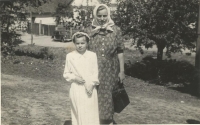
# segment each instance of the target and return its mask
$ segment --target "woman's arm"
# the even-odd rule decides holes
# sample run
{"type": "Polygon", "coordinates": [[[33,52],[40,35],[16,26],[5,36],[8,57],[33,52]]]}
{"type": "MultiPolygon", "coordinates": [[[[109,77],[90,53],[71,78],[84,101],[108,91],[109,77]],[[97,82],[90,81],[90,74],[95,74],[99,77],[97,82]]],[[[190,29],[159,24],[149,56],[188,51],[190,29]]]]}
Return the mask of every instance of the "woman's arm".
{"type": "Polygon", "coordinates": [[[120,66],[120,71],[118,75],[120,79],[121,84],[125,78],[124,69],[124,53],[118,53],[118,57],[120,66]]]}
{"type": "Polygon", "coordinates": [[[117,42],[117,51],[120,67],[120,71],[118,75],[119,78],[121,83],[122,83],[125,78],[124,69],[124,48],[125,48],[123,40],[122,33],[120,29],[121,28],[118,28],[117,37],[116,35],[117,40],[116,38],[117,42]]]}

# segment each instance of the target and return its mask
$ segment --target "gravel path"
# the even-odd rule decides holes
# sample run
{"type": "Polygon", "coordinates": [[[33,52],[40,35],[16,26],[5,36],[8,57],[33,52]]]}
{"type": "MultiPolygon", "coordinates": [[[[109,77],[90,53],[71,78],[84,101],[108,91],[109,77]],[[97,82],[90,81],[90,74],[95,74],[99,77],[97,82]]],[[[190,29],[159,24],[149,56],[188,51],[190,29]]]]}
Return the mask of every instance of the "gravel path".
{"type": "MultiPolygon", "coordinates": [[[[65,42],[65,43],[58,41],[53,41],[51,38],[51,36],[43,36],[33,35],[33,43],[36,43],[34,44],[40,46],[55,47],[59,47],[74,48],[74,46],[73,42],[65,42]]],[[[21,37],[23,41],[26,41],[23,43],[19,45],[27,45],[31,43],[31,35],[27,33],[23,33],[21,37]]],[[[131,46],[131,41],[126,41],[125,43],[125,47],[130,49],[132,50],[136,50],[135,47],[135,45],[131,46]]],[[[148,49],[148,51],[157,51],[157,47],[154,45],[153,47],[148,49]]],[[[187,49],[183,50],[183,53],[187,53],[191,51],[188,50],[187,49]]],[[[145,50],[146,50],[145,47],[141,47],[145,50]]],[[[193,57],[195,54],[196,53],[192,53],[193,57]]],[[[166,50],[167,49],[164,49],[164,53],[166,50]]]]}
{"type": "MultiPolygon", "coordinates": [[[[55,41],[50,37],[52,36],[41,36],[33,35],[33,43],[36,45],[40,46],[53,47],[63,47],[70,48],[74,48],[74,46],[73,42],[65,42],[55,41]]],[[[24,34],[22,34],[21,39],[25,42],[21,44],[19,45],[26,45],[31,44],[31,35],[26,33],[24,34]]]]}

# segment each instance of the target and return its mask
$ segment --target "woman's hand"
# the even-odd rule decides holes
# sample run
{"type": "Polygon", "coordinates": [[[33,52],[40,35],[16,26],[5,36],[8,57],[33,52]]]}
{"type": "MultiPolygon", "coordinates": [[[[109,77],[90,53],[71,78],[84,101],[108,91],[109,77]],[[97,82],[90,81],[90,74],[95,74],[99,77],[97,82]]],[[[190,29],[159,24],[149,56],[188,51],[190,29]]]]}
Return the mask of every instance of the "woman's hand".
{"type": "Polygon", "coordinates": [[[124,72],[120,72],[118,76],[120,80],[121,83],[123,83],[123,81],[125,78],[125,73],[124,72]]]}
{"type": "Polygon", "coordinates": [[[75,80],[74,80],[76,83],[83,84],[85,83],[85,80],[78,76],[75,76],[75,80]]]}

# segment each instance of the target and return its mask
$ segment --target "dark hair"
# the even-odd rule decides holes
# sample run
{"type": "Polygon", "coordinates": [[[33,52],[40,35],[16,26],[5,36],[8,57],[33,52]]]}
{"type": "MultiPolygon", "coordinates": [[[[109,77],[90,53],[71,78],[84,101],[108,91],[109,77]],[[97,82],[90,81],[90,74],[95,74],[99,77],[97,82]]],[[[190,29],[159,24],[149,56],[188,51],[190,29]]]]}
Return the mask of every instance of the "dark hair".
{"type": "Polygon", "coordinates": [[[99,6],[97,10],[98,13],[100,10],[106,9],[106,10],[108,9],[104,6],[99,6]]]}
{"type": "Polygon", "coordinates": [[[77,34],[77,36],[76,34],[72,40],[75,44],[76,37],[77,38],[85,37],[85,38],[88,44],[89,40],[89,38],[83,34],[77,34]]]}

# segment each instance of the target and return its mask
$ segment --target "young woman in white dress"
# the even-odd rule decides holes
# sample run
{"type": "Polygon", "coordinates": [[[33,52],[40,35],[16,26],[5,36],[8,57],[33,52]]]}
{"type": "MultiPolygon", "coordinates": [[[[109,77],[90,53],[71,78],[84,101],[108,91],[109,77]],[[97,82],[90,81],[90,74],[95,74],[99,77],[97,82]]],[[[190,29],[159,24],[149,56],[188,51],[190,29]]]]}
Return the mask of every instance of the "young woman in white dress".
{"type": "Polygon", "coordinates": [[[70,93],[71,109],[72,125],[99,125],[99,119],[98,102],[96,86],[99,85],[98,74],[98,70],[97,57],[95,53],[87,50],[87,48],[89,40],[89,36],[85,33],[81,32],[78,32],[73,35],[72,39],[75,45],[76,49],[76,50],[71,52],[66,55],[66,62],[63,77],[70,83],[71,83],[70,93]]]}

